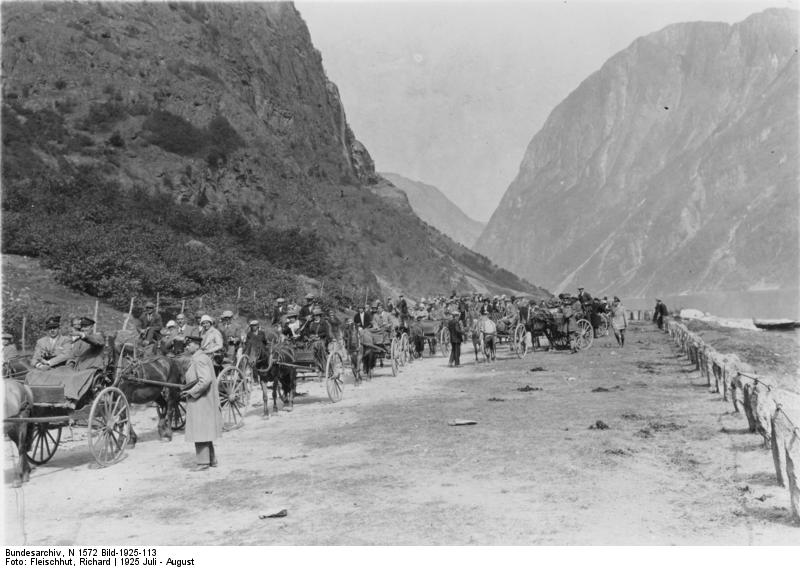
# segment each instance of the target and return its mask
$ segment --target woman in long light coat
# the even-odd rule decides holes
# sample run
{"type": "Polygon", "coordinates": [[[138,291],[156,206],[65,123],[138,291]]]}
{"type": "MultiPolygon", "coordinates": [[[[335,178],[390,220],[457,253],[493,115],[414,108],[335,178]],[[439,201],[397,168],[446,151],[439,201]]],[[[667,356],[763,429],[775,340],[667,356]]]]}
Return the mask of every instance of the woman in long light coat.
{"type": "Polygon", "coordinates": [[[185,375],[187,385],[183,393],[186,398],[186,415],[185,436],[186,442],[194,442],[197,460],[197,465],[194,471],[199,471],[218,466],[213,442],[222,435],[222,419],[217,381],[211,359],[200,348],[201,338],[196,336],[186,336],[186,352],[191,355],[190,363],[185,375]]]}
{"type": "Polygon", "coordinates": [[[625,332],[627,325],[626,311],[619,297],[614,296],[612,304],[610,309],[611,313],[611,326],[618,344],[620,347],[624,346],[625,332]]]}

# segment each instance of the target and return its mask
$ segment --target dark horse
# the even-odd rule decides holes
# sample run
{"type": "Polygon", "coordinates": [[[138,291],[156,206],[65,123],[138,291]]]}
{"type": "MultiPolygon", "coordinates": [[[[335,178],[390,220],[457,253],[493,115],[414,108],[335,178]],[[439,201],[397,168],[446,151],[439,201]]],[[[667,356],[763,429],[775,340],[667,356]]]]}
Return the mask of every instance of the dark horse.
{"type": "Polygon", "coordinates": [[[293,348],[288,343],[278,340],[276,336],[268,339],[266,347],[261,348],[258,353],[253,353],[253,358],[262,391],[264,408],[263,415],[265,419],[269,419],[269,400],[270,382],[271,386],[273,408],[273,412],[278,413],[277,399],[279,387],[281,392],[280,398],[284,404],[284,410],[290,413],[293,409],[293,402],[297,381],[297,371],[292,365],[295,361],[293,348]]]}
{"type": "Polygon", "coordinates": [[[33,395],[31,389],[22,382],[11,379],[5,379],[4,418],[19,419],[23,420],[19,422],[4,422],[4,432],[16,445],[19,457],[18,463],[15,467],[14,487],[19,487],[25,482],[29,481],[31,467],[27,455],[31,440],[33,424],[23,421],[30,417],[33,409],[33,395]]]}
{"type": "MultiPolygon", "coordinates": [[[[180,424],[180,420],[176,420],[176,415],[179,411],[179,404],[180,388],[183,384],[185,371],[190,359],[157,355],[139,359],[128,360],[127,364],[118,369],[118,386],[130,404],[143,404],[156,403],[158,415],[158,431],[160,439],[172,440],[172,424],[180,424]],[[139,382],[143,380],[153,381],[175,385],[175,387],[169,387],[139,382]]],[[[131,425],[131,448],[135,447],[138,438],[131,425]]]]}

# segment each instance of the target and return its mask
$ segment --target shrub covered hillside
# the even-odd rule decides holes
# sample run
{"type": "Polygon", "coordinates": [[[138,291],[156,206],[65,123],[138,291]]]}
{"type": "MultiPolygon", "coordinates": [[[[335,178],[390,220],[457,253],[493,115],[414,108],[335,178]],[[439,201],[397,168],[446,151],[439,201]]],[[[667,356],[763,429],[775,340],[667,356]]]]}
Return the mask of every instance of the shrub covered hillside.
{"type": "Polygon", "coordinates": [[[387,199],[368,153],[349,129],[337,88],[325,77],[321,55],[314,49],[304,22],[291,3],[19,3],[4,4],[2,138],[3,252],[38,256],[57,272],[60,281],[125,308],[130,296],[196,299],[202,294],[207,305],[230,302],[240,288],[268,299],[298,290],[313,279],[326,293],[363,298],[365,288],[371,297],[400,291],[421,297],[435,291],[532,292],[536,288],[448,239],[421,221],[406,204],[387,199]]]}

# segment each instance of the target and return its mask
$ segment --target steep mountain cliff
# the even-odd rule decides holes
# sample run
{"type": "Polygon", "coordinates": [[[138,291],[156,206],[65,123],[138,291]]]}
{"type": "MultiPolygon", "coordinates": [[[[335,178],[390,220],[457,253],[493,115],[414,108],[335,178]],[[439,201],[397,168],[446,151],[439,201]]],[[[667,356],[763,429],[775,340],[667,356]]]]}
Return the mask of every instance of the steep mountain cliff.
{"type": "MultiPolygon", "coordinates": [[[[349,129],[336,86],[326,78],[320,53],[313,47],[306,25],[292,3],[54,3],[19,2],[3,4],[3,187],[23,188],[14,195],[24,195],[30,185],[44,192],[39,180],[52,175],[72,175],[76,170],[91,168],[125,190],[168,195],[176,203],[193,205],[208,213],[223,213],[255,227],[278,229],[300,228],[317,236],[322,247],[334,273],[315,275],[318,279],[328,278],[329,288],[392,287],[415,295],[456,288],[533,290],[532,286],[501,270],[472,252],[456,260],[449,254],[456,249],[407,209],[401,209],[371,186],[380,182],[368,152],[349,129]]],[[[207,239],[203,246],[221,248],[221,240],[207,239]]],[[[4,206],[6,214],[23,215],[4,206]]]]}
{"type": "Polygon", "coordinates": [[[529,145],[518,173],[475,247],[500,264],[558,292],[581,284],[591,291],[639,296],[665,292],[791,288],[798,287],[798,163],[798,13],[787,9],[771,9],[733,25],[703,22],[673,25],[638,40],[612,58],[557,106],[529,145]]]}
{"type": "Polygon", "coordinates": [[[404,192],[408,198],[409,203],[413,210],[422,220],[435,227],[457,242],[471,249],[486,225],[469,217],[436,187],[406,178],[398,174],[390,173],[381,173],[379,174],[404,192]]]}

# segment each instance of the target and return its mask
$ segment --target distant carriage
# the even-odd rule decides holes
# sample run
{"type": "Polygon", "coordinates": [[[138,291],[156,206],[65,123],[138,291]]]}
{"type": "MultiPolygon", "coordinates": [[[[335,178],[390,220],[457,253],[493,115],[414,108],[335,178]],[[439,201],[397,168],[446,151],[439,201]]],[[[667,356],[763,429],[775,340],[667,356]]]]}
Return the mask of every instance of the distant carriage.
{"type": "Polygon", "coordinates": [[[570,349],[574,352],[590,348],[593,342],[594,331],[588,315],[583,309],[578,301],[564,301],[561,305],[544,308],[537,306],[530,309],[528,324],[535,345],[540,337],[545,337],[551,349],[570,349]]]}

